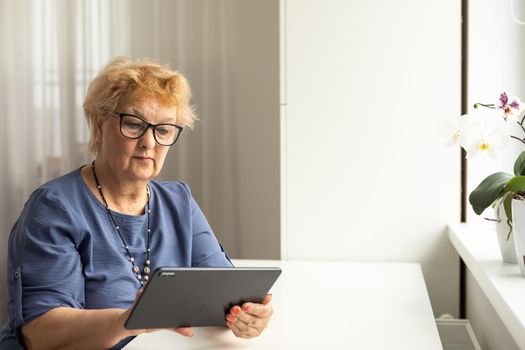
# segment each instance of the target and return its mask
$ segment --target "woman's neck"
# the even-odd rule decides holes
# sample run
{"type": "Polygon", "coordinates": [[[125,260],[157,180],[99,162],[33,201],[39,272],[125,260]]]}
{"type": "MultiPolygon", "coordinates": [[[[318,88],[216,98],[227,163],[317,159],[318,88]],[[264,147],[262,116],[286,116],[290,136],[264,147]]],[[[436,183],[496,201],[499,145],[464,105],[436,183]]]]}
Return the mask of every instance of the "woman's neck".
{"type": "MultiPolygon", "coordinates": [[[[95,168],[95,173],[108,206],[112,210],[126,214],[133,215],[140,215],[144,213],[144,208],[148,199],[147,194],[147,181],[128,181],[114,172],[110,166],[105,165],[103,161],[97,159],[94,164],[95,168]]],[[[91,178],[91,181],[85,181],[91,190],[102,203],[104,202],[100,195],[92,169],[93,164],[86,167],[88,172],[83,176],[84,180],[91,178]]]]}

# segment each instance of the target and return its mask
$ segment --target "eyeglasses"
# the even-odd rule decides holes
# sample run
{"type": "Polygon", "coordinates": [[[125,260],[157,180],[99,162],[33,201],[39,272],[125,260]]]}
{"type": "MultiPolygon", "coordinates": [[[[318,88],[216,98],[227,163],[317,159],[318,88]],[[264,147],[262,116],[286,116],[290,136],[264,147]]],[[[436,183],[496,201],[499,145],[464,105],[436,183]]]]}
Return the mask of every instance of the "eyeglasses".
{"type": "Polygon", "coordinates": [[[120,131],[123,136],[130,139],[139,139],[146,133],[149,128],[152,128],[155,141],[160,145],[165,146],[171,146],[177,141],[183,129],[182,127],[174,124],[165,123],[157,124],[152,124],[137,116],[125,113],[109,112],[112,115],[120,118],[120,131]]]}

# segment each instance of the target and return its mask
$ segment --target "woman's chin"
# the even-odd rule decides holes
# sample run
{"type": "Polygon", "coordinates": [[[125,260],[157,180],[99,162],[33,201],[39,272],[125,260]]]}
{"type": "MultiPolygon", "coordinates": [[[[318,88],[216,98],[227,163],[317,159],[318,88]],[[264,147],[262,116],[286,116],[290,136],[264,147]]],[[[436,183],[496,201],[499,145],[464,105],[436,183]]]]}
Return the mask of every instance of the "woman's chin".
{"type": "Polygon", "coordinates": [[[144,166],[138,167],[134,166],[131,171],[132,177],[140,181],[146,181],[151,179],[155,177],[155,168],[152,166],[144,166]]]}

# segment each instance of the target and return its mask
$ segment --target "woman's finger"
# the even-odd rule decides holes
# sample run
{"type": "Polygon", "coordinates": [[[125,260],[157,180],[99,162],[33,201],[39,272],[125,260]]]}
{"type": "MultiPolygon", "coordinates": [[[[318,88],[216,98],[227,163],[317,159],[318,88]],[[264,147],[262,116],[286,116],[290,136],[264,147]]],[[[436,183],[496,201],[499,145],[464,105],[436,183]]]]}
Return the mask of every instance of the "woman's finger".
{"type": "Polygon", "coordinates": [[[239,313],[234,316],[231,314],[227,314],[227,324],[237,337],[246,338],[246,339],[255,337],[261,334],[263,330],[267,327],[269,318],[262,318],[243,313],[239,313]]]}
{"type": "Polygon", "coordinates": [[[191,337],[193,336],[193,332],[191,327],[178,327],[180,328],[175,328],[174,331],[184,336],[191,337]]]}
{"type": "Polygon", "coordinates": [[[232,322],[228,321],[228,326],[234,333],[237,337],[248,339],[251,338],[258,336],[262,331],[264,328],[260,329],[250,326],[243,321],[239,319],[236,319],[236,320],[232,322]]]}
{"type": "Polygon", "coordinates": [[[241,333],[241,330],[239,326],[239,323],[236,323],[228,320],[227,322],[227,326],[233,331],[236,336],[240,333],[241,333]]]}
{"type": "Polygon", "coordinates": [[[266,295],[263,299],[262,304],[266,305],[267,304],[271,302],[273,295],[269,293],[270,294],[266,294],[266,295]]]}
{"type": "Polygon", "coordinates": [[[258,329],[265,328],[267,323],[268,323],[268,319],[266,318],[255,316],[247,313],[241,312],[235,316],[237,321],[238,320],[239,320],[243,322],[247,325],[258,329]]]}
{"type": "MultiPolygon", "coordinates": [[[[249,303],[244,303],[242,306],[242,312],[255,316],[259,317],[268,318],[273,314],[273,307],[269,304],[263,304],[251,303],[247,302],[249,303]]],[[[271,296],[269,299],[271,300],[271,296]]]]}

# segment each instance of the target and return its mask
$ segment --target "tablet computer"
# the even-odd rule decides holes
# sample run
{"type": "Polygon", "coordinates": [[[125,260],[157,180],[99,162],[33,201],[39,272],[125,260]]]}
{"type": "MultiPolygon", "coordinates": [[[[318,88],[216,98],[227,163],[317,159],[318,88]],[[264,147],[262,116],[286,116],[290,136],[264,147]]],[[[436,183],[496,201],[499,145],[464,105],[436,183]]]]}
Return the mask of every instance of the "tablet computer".
{"type": "Polygon", "coordinates": [[[226,315],[231,307],[246,302],[255,302],[260,303],[281,273],[281,269],[276,267],[202,268],[176,268],[164,267],[156,270],[135,303],[125,324],[125,328],[130,329],[167,328],[189,326],[226,326],[226,315]]]}

